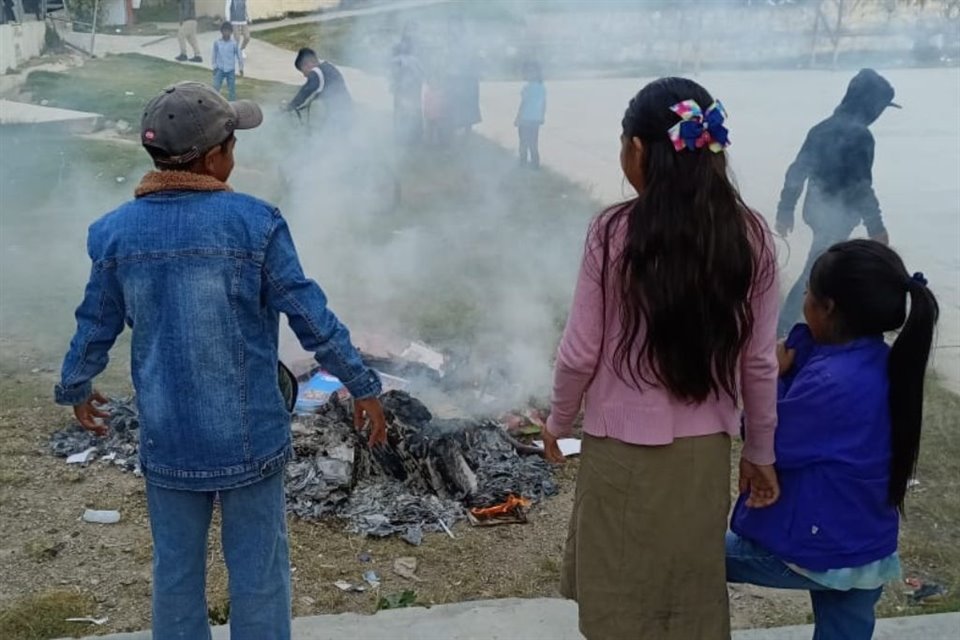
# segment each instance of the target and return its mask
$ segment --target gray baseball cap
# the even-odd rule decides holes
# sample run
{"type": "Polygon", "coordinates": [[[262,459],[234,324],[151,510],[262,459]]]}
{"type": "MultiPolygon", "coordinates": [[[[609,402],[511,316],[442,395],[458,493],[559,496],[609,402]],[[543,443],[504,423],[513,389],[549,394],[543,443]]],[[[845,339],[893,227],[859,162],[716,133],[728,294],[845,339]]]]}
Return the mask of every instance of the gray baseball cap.
{"type": "Polygon", "coordinates": [[[255,102],[247,100],[228,102],[210,86],[196,82],[181,82],[167,87],[158,95],[149,101],[144,109],[141,125],[141,143],[158,151],[164,164],[179,165],[190,163],[226,140],[236,130],[252,129],[260,125],[264,119],[260,108],[255,102]]]}

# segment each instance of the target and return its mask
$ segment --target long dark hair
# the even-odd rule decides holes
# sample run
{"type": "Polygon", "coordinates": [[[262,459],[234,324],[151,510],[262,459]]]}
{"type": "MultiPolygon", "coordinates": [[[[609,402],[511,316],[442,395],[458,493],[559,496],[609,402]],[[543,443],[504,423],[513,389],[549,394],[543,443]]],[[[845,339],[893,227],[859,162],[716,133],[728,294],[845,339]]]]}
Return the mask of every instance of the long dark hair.
{"type": "Polygon", "coordinates": [[[754,328],[754,318],[749,300],[754,286],[772,286],[775,269],[763,267],[767,233],[764,223],[746,207],[728,173],[726,153],[714,153],[709,148],[676,151],[667,131],[680,119],[669,107],[692,98],[705,110],[714,102],[710,94],[696,82],[681,78],[664,78],[646,85],[630,102],[622,121],[623,135],[628,141],[635,137],[642,141],[643,188],[635,200],[606,211],[597,227],[604,256],[601,278],[605,302],[608,264],[612,260],[623,331],[617,339],[613,359],[619,377],[637,387],[660,385],[682,401],[697,403],[722,393],[737,398],[738,359],[754,328]],[[622,254],[611,259],[611,241],[625,224],[626,238],[622,254]],[[760,278],[761,271],[769,271],[766,278],[760,278]]]}
{"type": "Polygon", "coordinates": [[[810,293],[819,300],[831,300],[835,306],[835,331],[844,338],[879,335],[900,329],[888,358],[889,402],[892,427],[892,453],[888,501],[902,512],[908,482],[915,470],[918,458],[922,424],[923,392],[927,364],[939,311],[937,301],[920,273],[911,278],[898,254],[883,244],[867,240],[854,240],[835,245],[816,261],[811,273],[810,293]]]}

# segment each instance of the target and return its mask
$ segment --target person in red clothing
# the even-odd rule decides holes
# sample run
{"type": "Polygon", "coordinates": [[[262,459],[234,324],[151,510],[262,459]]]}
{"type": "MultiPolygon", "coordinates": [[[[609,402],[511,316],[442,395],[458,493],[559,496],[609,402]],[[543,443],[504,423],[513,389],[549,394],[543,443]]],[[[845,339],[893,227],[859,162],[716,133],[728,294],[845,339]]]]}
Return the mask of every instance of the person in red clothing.
{"type": "Polygon", "coordinates": [[[725,147],[729,144],[723,107],[701,85],[683,78],[665,78],[647,85],[630,102],[622,122],[620,166],[638,196],[604,211],[591,223],[572,307],[557,355],[552,409],[544,437],[547,458],[560,460],[557,438],[569,433],[580,410],[584,406],[582,458],[563,565],[561,593],[579,603],[580,630],[589,640],[612,638],[655,638],[659,640],[725,640],[730,638],[724,548],[728,512],[731,438],[740,432],[740,407],[746,407],[746,439],[740,463],[740,487],[750,508],[764,508],[778,500],[779,490],[773,467],[778,364],[776,359],[777,273],[770,233],[760,217],[745,204],[729,176],[725,147]]]}

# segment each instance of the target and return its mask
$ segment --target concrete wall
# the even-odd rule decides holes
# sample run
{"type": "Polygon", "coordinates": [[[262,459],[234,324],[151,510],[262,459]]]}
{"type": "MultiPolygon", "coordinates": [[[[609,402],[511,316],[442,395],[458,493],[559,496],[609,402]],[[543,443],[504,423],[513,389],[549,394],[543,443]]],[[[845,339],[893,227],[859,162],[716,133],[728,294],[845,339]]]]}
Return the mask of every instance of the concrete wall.
{"type": "Polygon", "coordinates": [[[17,69],[29,59],[40,55],[44,47],[45,41],[45,23],[41,21],[36,21],[31,18],[21,24],[8,24],[0,25],[0,73],[5,73],[11,69],[17,69]]]}
{"type": "MultiPolygon", "coordinates": [[[[250,16],[253,21],[281,18],[290,13],[303,13],[334,9],[340,4],[340,0],[247,0],[247,5],[250,16]]],[[[226,0],[196,0],[196,4],[198,15],[214,17],[223,17],[226,0]]]]}

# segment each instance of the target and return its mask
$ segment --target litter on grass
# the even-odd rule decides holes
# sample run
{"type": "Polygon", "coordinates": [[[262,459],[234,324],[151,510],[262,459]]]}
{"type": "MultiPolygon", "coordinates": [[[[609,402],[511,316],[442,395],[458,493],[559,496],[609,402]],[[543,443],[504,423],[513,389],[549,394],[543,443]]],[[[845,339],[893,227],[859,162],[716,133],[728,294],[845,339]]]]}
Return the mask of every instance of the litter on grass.
{"type": "Polygon", "coordinates": [[[115,524],[119,522],[121,518],[121,515],[119,511],[109,510],[98,510],[86,509],[81,519],[85,522],[96,524],[115,524]]]}
{"type": "Polygon", "coordinates": [[[81,452],[69,456],[65,459],[67,464],[85,464],[91,460],[96,452],[96,447],[91,447],[81,452]]]}
{"type": "Polygon", "coordinates": [[[414,557],[400,557],[395,560],[393,566],[394,573],[406,579],[418,582],[422,582],[422,580],[416,573],[418,566],[418,560],[414,557]]]}
{"type": "MultiPolygon", "coordinates": [[[[582,440],[575,438],[560,438],[558,441],[558,445],[563,456],[568,457],[579,455],[581,451],[582,440]]],[[[543,440],[534,440],[533,445],[541,449],[543,448],[543,440]]]]}
{"type": "Polygon", "coordinates": [[[74,618],[68,618],[64,620],[67,622],[80,623],[84,623],[91,624],[96,626],[100,626],[104,625],[109,622],[109,618],[105,617],[100,618],[88,617],[76,617],[74,618]]]}
{"type": "Polygon", "coordinates": [[[345,580],[339,580],[333,583],[335,587],[345,592],[363,592],[367,589],[364,585],[354,584],[345,580]]]}

